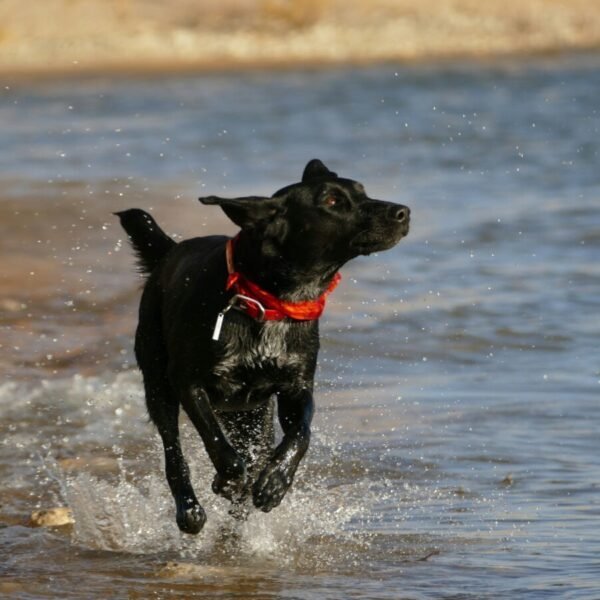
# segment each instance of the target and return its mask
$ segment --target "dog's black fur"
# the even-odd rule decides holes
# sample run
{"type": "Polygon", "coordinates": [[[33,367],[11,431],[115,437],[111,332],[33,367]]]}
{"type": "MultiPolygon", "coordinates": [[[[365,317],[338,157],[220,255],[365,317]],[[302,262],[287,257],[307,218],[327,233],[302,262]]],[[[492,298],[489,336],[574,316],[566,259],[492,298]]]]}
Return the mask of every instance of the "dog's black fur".
{"type": "MultiPolygon", "coordinates": [[[[216,471],[212,491],[229,499],[242,515],[250,497],[255,507],[267,512],[280,504],[309,445],[311,419],[313,415],[313,382],[319,346],[318,322],[289,320],[260,322],[237,310],[228,311],[218,342],[211,339],[217,315],[227,304],[233,293],[225,290],[227,273],[224,236],[207,236],[176,243],[161,230],[150,215],[137,208],[117,213],[137,254],[141,271],[149,275],[142,295],[135,344],[136,359],[143,374],[148,411],[164,443],[167,479],[176,503],[178,528],[187,533],[199,533],[207,518],[195,495],[179,442],[178,417],[180,404],[198,431],[216,471]],[[274,404],[284,436],[274,449],[274,404]]],[[[360,183],[339,177],[316,158],[307,164],[301,182],[283,188],[269,198],[250,197],[227,199],[212,196],[200,199],[203,204],[217,204],[241,230],[235,253],[235,269],[281,299],[298,302],[320,297],[340,267],[353,257],[391,248],[408,232],[409,208],[369,198],[360,183]]]]}

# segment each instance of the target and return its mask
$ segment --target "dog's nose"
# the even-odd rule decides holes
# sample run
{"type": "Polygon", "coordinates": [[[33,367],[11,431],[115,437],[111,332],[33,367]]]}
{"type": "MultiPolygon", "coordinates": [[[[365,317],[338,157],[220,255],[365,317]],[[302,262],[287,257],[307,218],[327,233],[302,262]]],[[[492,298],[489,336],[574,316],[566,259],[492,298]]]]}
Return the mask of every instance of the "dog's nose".
{"type": "Polygon", "coordinates": [[[409,207],[398,205],[391,208],[391,218],[392,218],[400,223],[404,223],[409,219],[410,211],[409,207]]]}

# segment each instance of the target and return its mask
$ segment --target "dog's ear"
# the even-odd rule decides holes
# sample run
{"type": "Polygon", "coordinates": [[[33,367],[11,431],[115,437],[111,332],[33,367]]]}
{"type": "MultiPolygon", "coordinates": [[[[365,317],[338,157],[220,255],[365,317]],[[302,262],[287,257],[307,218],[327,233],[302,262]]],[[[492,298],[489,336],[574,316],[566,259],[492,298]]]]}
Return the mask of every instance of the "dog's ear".
{"type": "Polygon", "coordinates": [[[309,182],[317,180],[333,179],[337,178],[337,173],[330,171],[320,159],[313,159],[308,162],[304,170],[302,178],[303,183],[309,182]]]}
{"type": "Polygon", "coordinates": [[[242,229],[252,229],[261,225],[265,225],[275,218],[281,207],[281,200],[277,198],[270,198],[253,196],[236,198],[223,198],[214,196],[198,198],[204,205],[219,205],[228,217],[232,221],[242,229]]]}

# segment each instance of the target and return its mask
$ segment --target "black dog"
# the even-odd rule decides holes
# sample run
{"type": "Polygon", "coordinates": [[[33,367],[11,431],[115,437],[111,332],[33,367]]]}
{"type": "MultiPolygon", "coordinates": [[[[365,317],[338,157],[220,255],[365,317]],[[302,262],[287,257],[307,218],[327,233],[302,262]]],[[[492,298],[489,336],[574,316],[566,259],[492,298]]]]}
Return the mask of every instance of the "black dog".
{"type": "Polygon", "coordinates": [[[135,346],[136,359],[143,374],[148,411],[164,443],[167,479],[176,503],[178,528],[187,533],[199,533],[207,518],[195,495],[179,442],[178,417],[180,404],[198,431],[216,470],[212,491],[229,499],[242,514],[250,496],[255,506],[267,513],[281,502],[308,447],[313,409],[313,381],[319,345],[318,321],[328,292],[337,284],[339,267],[354,257],[391,248],[408,233],[409,209],[401,205],[370,199],[360,183],[339,177],[318,160],[309,161],[300,182],[281,189],[270,198],[249,197],[226,199],[213,196],[199,199],[203,204],[218,204],[241,231],[233,241],[223,236],[198,237],[177,244],[162,231],[149,214],[136,208],[117,213],[137,254],[141,270],[149,275],[142,295],[135,346]],[[284,437],[274,449],[274,399],[284,437]]]}

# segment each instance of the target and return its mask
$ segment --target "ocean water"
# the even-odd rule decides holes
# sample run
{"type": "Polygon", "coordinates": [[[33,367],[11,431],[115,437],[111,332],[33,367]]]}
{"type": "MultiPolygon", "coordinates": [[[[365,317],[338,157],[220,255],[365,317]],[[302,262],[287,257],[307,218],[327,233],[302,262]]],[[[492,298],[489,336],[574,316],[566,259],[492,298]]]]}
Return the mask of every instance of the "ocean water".
{"type": "Polygon", "coordinates": [[[317,70],[4,82],[0,91],[0,251],[0,477],[0,596],[27,598],[270,598],[393,599],[600,598],[600,87],[600,57],[589,55],[562,58],[317,70]],[[126,241],[111,212],[135,206],[149,210],[171,234],[181,237],[236,231],[216,207],[203,207],[195,200],[200,194],[267,194],[299,178],[305,163],[315,156],[343,175],[362,181],[371,195],[411,206],[412,232],[395,249],[348,263],[323,319],[313,440],[292,489],[279,508],[236,526],[227,514],[227,503],[210,492],[212,471],[196,434],[183,418],[184,441],[198,495],[210,518],[199,537],[184,536],[175,527],[172,503],[162,472],[162,450],[145,413],[140,377],[134,366],[132,342],[140,285],[126,241]],[[65,528],[31,529],[26,522],[32,510],[69,505],[76,524],[65,528]]]}

